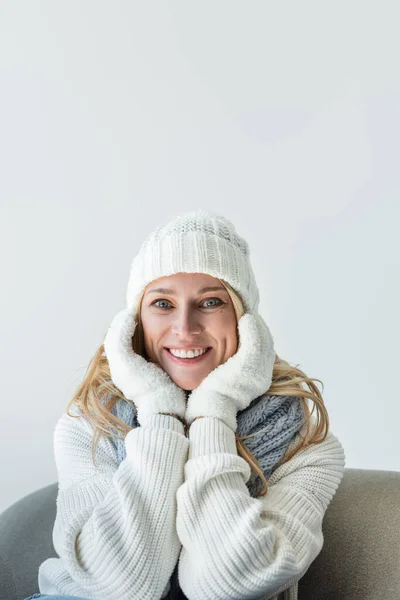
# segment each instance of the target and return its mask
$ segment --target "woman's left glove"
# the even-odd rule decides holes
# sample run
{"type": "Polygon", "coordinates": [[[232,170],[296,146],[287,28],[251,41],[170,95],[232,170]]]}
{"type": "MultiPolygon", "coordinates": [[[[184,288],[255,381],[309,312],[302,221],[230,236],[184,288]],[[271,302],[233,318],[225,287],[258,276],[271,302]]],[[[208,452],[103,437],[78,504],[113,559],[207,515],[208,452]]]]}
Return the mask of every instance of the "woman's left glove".
{"type": "Polygon", "coordinates": [[[273,339],[269,329],[261,315],[246,313],[238,320],[239,346],[237,352],[212,371],[202,381],[191,393],[188,398],[185,417],[189,426],[197,416],[210,416],[219,418],[235,431],[237,427],[236,412],[245,409],[254,399],[267,391],[272,383],[273,366],[276,358],[273,339]]]}

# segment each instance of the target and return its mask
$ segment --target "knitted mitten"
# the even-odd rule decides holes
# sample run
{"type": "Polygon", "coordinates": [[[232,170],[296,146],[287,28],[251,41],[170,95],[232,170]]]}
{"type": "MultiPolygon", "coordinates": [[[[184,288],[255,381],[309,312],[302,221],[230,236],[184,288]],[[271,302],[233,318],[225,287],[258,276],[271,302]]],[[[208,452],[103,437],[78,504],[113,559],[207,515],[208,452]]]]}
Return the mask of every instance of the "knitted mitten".
{"type": "Polygon", "coordinates": [[[247,313],[238,320],[239,344],[238,351],[225,362],[211,371],[191,393],[188,399],[186,411],[186,420],[189,426],[197,416],[211,416],[219,418],[236,432],[237,426],[236,414],[238,410],[242,410],[249,406],[252,400],[267,391],[271,385],[273,368],[276,355],[274,349],[273,338],[267,325],[260,315],[247,313]]]}
{"type": "Polygon", "coordinates": [[[184,423],[186,400],[185,391],[175,384],[166,372],[159,366],[148,361],[143,357],[135,353],[132,347],[132,339],[137,323],[134,319],[133,309],[129,308],[120,311],[113,319],[105,338],[104,346],[110,369],[111,377],[115,385],[123,392],[124,396],[135,403],[137,410],[137,418],[141,426],[150,415],[161,413],[170,413],[178,416],[184,423]]]}

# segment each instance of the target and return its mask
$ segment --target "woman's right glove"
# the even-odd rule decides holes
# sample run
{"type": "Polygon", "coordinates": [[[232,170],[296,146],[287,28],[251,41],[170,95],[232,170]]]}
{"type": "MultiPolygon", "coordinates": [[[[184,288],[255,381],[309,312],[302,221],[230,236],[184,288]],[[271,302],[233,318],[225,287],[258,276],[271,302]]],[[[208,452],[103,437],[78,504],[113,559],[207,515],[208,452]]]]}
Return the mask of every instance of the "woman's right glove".
{"type": "Polygon", "coordinates": [[[113,319],[105,338],[104,347],[109,364],[112,381],[122,392],[126,398],[133,401],[137,409],[137,418],[141,426],[150,415],[162,413],[171,413],[180,417],[185,424],[186,396],[184,390],[175,384],[166,372],[160,367],[134,352],[132,345],[132,339],[137,323],[131,308],[125,308],[116,314],[113,319]]]}

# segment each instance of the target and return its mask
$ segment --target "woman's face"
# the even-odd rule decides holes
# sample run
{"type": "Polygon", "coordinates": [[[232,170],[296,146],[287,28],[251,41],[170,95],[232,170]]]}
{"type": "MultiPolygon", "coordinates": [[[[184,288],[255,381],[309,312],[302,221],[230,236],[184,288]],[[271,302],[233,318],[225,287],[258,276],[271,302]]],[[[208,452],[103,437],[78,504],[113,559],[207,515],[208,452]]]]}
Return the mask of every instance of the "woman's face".
{"type": "Polygon", "coordinates": [[[185,390],[194,390],[209,373],[236,353],[238,344],[236,315],[230,296],[217,278],[201,273],[179,273],[154,280],[146,287],[141,307],[141,319],[143,328],[145,349],[149,361],[159,364],[162,368],[178,386],[185,390]],[[187,350],[197,348],[211,348],[202,356],[196,359],[186,358],[176,358],[170,353],[169,348],[183,348],[187,350]],[[218,287],[218,290],[202,290],[207,287],[218,287]]]}

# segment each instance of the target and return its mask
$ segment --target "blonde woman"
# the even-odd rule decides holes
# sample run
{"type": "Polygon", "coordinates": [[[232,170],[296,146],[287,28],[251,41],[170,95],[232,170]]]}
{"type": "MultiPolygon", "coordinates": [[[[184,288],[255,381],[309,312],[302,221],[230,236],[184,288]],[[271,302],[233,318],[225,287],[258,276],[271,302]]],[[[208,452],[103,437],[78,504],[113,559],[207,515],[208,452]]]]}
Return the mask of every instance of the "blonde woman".
{"type": "Polygon", "coordinates": [[[259,294],[250,262],[249,246],[226,217],[198,210],[178,216],[149,235],[131,265],[125,308],[114,316],[103,343],[94,356],[85,377],[55,428],[54,444],[59,483],[53,541],[58,558],[51,557],[40,565],[38,577],[39,592],[30,598],[116,600],[158,600],[162,598],[198,600],[297,599],[298,582],[323,547],[322,520],[344,474],[345,457],[342,445],[329,429],[328,414],[316,382],[278,356],[270,329],[258,311],[259,294]]]}

